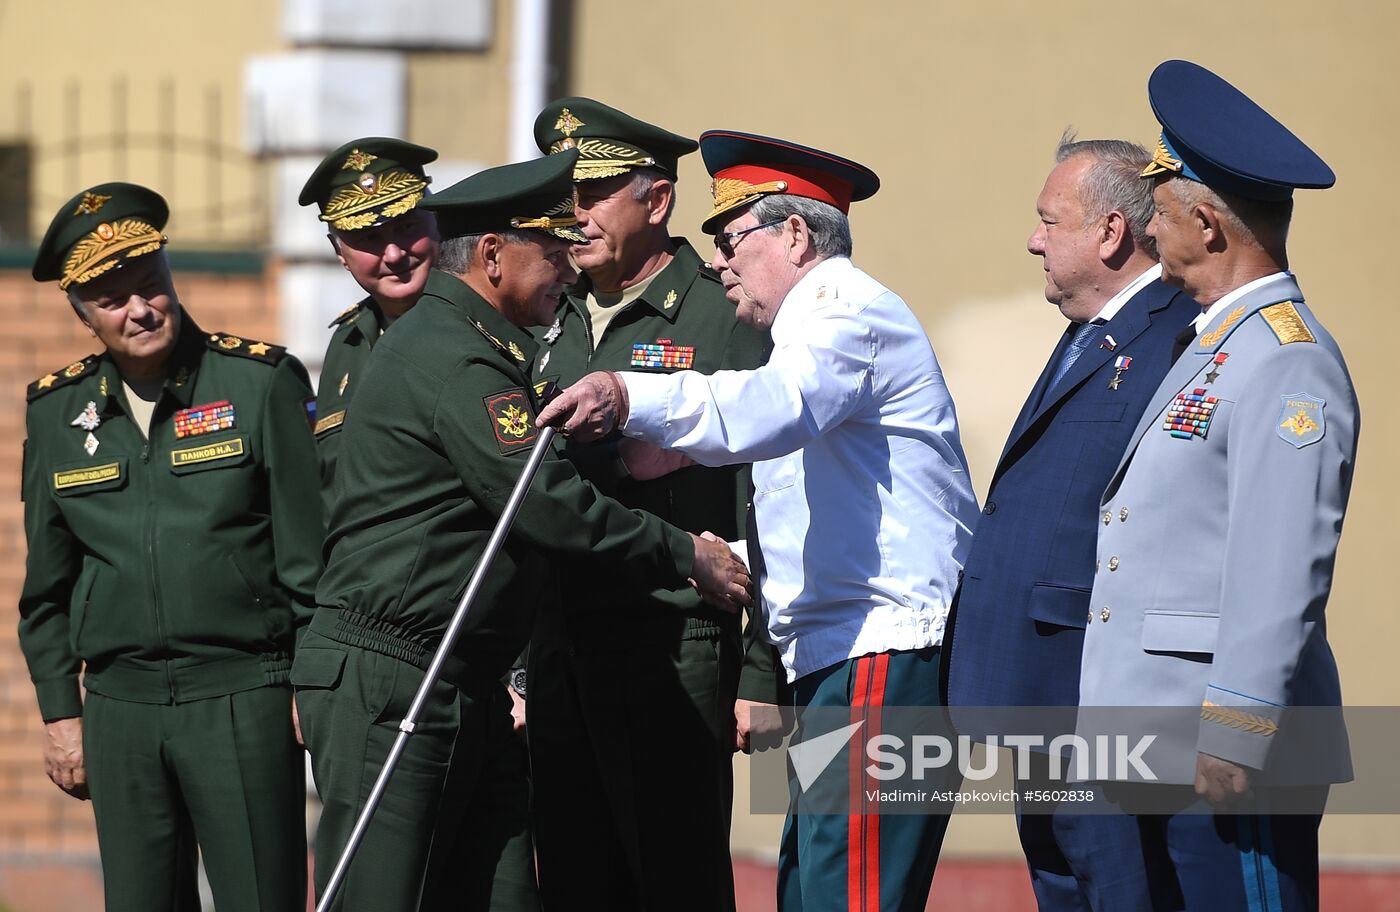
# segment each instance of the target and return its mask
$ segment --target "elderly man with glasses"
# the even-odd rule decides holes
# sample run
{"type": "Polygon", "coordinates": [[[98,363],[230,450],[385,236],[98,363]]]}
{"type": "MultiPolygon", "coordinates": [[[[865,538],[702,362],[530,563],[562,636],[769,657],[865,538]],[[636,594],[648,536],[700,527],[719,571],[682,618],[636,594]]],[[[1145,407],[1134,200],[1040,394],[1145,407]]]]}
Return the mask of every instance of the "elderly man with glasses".
{"type": "MultiPolygon", "coordinates": [[[[699,140],[716,203],[703,228],[717,233],[714,265],[741,320],[770,332],[775,346],[768,362],[756,370],[661,375],[592,373],[546,407],[539,418],[580,440],[613,430],[679,451],[707,466],[752,460],[758,553],[749,555],[759,580],[769,637],[779,649],[801,713],[799,741],[822,708],[868,729],[878,729],[882,706],[916,706],[936,701],[944,625],[977,510],[960,441],[955,410],[927,336],[905,302],[850,262],[849,203],[872,196],[880,184],[873,171],[847,159],[785,141],[729,131],[709,131],[699,140]]],[[[779,906],[788,909],[923,908],[946,824],[946,813],[891,814],[867,801],[866,775],[855,765],[849,774],[849,806],[809,814],[791,805],[780,856],[779,906]]]]}

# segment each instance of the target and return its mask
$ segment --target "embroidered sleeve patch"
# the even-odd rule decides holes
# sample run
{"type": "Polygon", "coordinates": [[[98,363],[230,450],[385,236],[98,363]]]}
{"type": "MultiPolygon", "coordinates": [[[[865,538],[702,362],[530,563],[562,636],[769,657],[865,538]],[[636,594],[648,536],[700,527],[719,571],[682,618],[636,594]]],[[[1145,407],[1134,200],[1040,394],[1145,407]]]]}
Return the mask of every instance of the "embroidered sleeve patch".
{"type": "Polygon", "coordinates": [[[502,454],[508,455],[531,446],[537,435],[531,403],[523,388],[515,388],[484,397],[483,400],[494,435],[502,454]]]}
{"type": "Polygon", "coordinates": [[[236,412],[228,399],[176,411],[174,418],[174,428],[177,439],[236,428],[236,412]]]}
{"type": "Polygon", "coordinates": [[[1281,396],[1282,405],[1277,432],[1279,437],[1298,449],[1321,440],[1325,434],[1325,400],[1302,393],[1281,396]]]}

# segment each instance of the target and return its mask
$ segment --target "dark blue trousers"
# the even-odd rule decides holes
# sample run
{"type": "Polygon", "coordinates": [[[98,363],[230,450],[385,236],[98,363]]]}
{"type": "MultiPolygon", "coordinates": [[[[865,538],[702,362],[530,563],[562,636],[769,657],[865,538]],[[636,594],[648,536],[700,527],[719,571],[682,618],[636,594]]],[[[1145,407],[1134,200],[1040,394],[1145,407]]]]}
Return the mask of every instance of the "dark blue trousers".
{"type": "MultiPolygon", "coordinates": [[[[863,795],[874,783],[866,774],[867,755],[855,745],[833,762],[849,764],[851,814],[802,814],[795,784],[782,840],[778,874],[778,909],[783,912],[921,912],[925,907],[951,807],[929,814],[881,814],[863,795]]],[[[851,722],[862,722],[857,742],[879,732],[883,707],[938,706],[940,650],[935,647],[921,650],[883,653],[848,660],[799,678],[793,687],[799,725],[793,743],[799,744],[803,736],[802,712],[807,708],[849,708],[851,722]]]]}

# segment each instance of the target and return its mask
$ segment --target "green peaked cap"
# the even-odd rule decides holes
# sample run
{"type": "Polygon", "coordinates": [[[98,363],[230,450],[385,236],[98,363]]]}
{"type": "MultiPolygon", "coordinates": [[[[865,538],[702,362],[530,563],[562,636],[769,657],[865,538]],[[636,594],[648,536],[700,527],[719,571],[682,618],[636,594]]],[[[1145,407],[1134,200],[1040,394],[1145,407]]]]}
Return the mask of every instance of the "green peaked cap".
{"type": "Polygon", "coordinates": [[[578,96],[570,96],[550,102],[536,119],[534,126],[535,141],[541,151],[552,154],[576,147],[580,153],[574,176],[576,180],[604,178],[622,174],[637,168],[652,167],[659,169],[672,179],[676,178],[679,158],[696,150],[697,142],[640,120],[596,100],[578,96]]]}
{"type": "Polygon", "coordinates": [[[576,227],[573,202],[573,173],[577,152],[571,150],[564,154],[492,168],[477,173],[425,199],[419,206],[436,212],[440,236],[450,238],[517,229],[536,229],[577,244],[587,240],[576,227]]]}
{"type": "Polygon", "coordinates": [[[169,216],[169,207],[163,197],[146,187],[125,182],[110,182],[97,185],[81,192],[62,205],[51,221],[39,245],[32,271],[33,277],[39,281],[57,280],[64,291],[74,284],[82,284],[118,266],[122,261],[158,250],[167,240],[162,233],[169,216]]]}
{"type": "Polygon", "coordinates": [[[320,219],[336,230],[356,230],[372,227],[411,211],[424,197],[430,178],[425,176],[423,166],[437,159],[438,153],[433,149],[390,137],[365,137],[344,144],[325,157],[307,180],[298,199],[300,206],[317,204],[321,211],[320,219]]]}

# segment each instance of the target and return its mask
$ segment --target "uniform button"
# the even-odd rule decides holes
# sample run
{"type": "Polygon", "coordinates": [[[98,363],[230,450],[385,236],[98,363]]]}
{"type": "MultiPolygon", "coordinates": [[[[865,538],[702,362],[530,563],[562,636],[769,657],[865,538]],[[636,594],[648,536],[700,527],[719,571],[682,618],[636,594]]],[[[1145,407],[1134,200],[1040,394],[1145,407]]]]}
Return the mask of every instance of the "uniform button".
{"type": "Polygon", "coordinates": [[[1121,562],[1117,556],[1112,556],[1108,562],[1108,569],[1115,572],[1121,562]]]}
{"type": "Polygon", "coordinates": [[[1091,607],[1088,612],[1088,624],[1092,624],[1094,617],[1094,613],[1091,607]]]}
{"type": "Polygon", "coordinates": [[[1105,607],[1101,610],[1100,617],[1101,621],[1106,623],[1109,620],[1111,612],[1109,607],[1105,607]]]}
{"type": "Polygon", "coordinates": [[[1097,574],[1100,570],[1100,561],[1096,559],[1096,572],[1097,574]]]}
{"type": "Polygon", "coordinates": [[[1112,515],[1110,511],[1106,511],[1103,515],[1103,524],[1108,525],[1111,521],[1112,515]]]}
{"type": "Polygon", "coordinates": [[[996,503],[992,501],[988,501],[985,506],[983,511],[985,515],[991,515],[995,513],[997,508],[996,503]]]}
{"type": "Polygon", "coordinates": [[[1129,515],[1129,511],[1126,506],[1120,509],[1119,518],[1121,522],[1126,522],[1129,515]]]}

